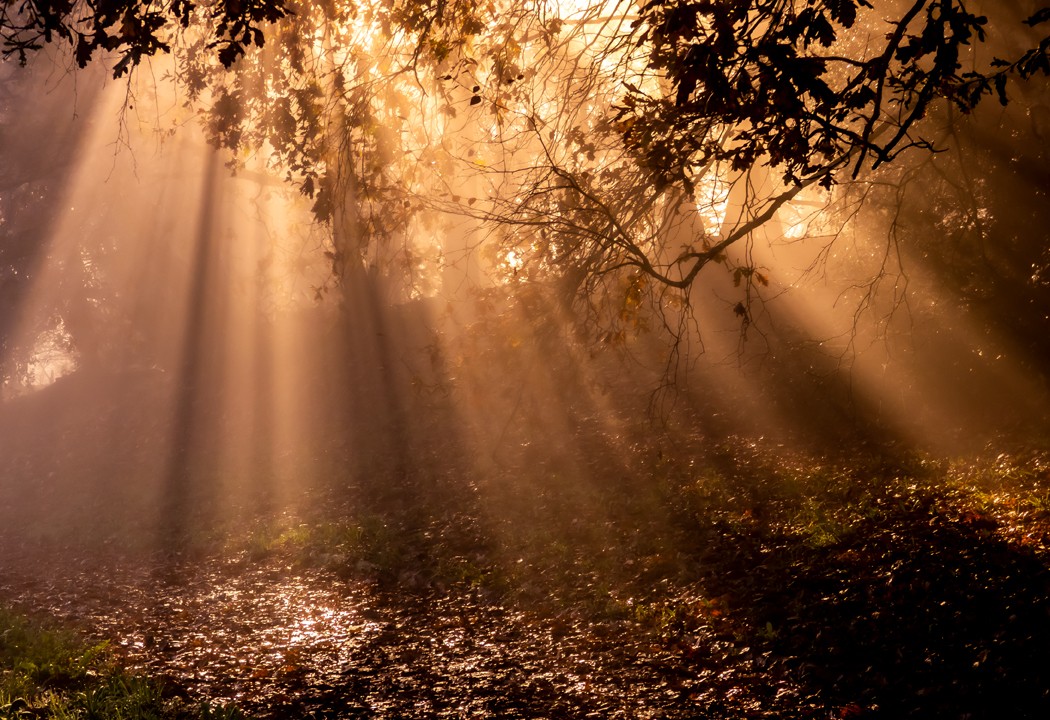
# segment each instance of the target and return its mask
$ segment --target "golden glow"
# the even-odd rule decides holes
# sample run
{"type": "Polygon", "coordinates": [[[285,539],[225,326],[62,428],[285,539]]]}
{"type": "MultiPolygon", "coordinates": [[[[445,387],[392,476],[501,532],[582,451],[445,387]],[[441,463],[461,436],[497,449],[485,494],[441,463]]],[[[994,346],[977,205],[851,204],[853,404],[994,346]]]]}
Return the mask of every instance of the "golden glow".
{"type": "Polygon", "coordinates": [[[53,327],[40,333],[36,340],[26,372],[26,386],[33,389],[45,387],[62,377],[77,370],[77,353],[71,345],[72,338],[67,329],[63,320],[59,317],[53,327]]]}
{"type": "MultiPolygon", "coordinates": [[[[177,483],[206,464],[211,491],[232,507],[264,493],[282,508],[306,509],[312,488],[349,455],[368,475],[375,438],[408,434],[402,412],[420,397],[450,406],[479,475],[531,460],[533,436],[557,441],[558,469],[586,491],[587,473],[572,452],[572,412],[593,416],[602,431],[616,437],[620,421],[598,359],[574,346],[568,307],[542,295],[538,282],[571,257],[573,243],[547,230],[579,208],[558,206],[550,169],[616,202],[630,200],[631,163],[607,111],[623,98],[625,76],[655,95],[661,80],[642,72],[641,49],[606,46],[634,4],[565,2],[512,28],[494,5],[483,16],[489,25],[443,59],[437,79],[409,71],[416,39],[383,25],[383,2],[344,12],[309,34],[307,66],[293,91],[317,91],[316,125],[332,145],[316,159],[320,171],[356,170],[366,160],[377,165],[368,180],[385,192],[396,187],[405,222],[377,241],[351,222],[348,232],[361,249],[356,285],[331,277],[336,241],[311,220],[310,201],[282,182],[286,162],[271,144],[244,145],[233,161],[210,150],[191,126],[157,134],[157,125],[184,125],[189,112],[161,86],[137,89],[135,113],[123,114],[126,149],[113,156],[113,117],[121,117],[128,90],[115,84],[84,119],[84,136],[67,183],[56,191],[57,216],[27,308],[60,306],[65,271],[78,262],[86,279],[115,289],[124,338],[93,356],[69,317],[24,315],[19,332],[29,348],[27,384],[40,387],[100,362],[117,373],[130,364],[165,376],[156,414],[163,416],[166,446],[155,448],[151,491],[185,503],[177,483]],[[538,221],[503,227],[483,224],[486,217],[519,210],[538,197],[549,201],[538,221]],[[84,232],[119,247],[103,272],[85,264],[84,232]],[[567,390],[549,370],[553,347],[562,348],[580,386],[567,390]],[[351,447],[338,461],[326,456],[326,443],[351,447]],[[351,134],[367,151],[345,142],[351,134]]],[[[634,352],[640,375],[656,382],[699,375],[738,423],[789,429],[792,418],[764,403],[762,390],[738,367],[753,351],[741,345],[742,299],[780,298],[775,317],[801,329],[844,368],[858,347],[872,345],[899,323],[899,287],[830,287],[822,282],[821,262],[842,264],[848,285],[886,259],[881,247],[830,225],[832,193],[809,189],[779,209],[772,220],[722,257],[728,272],[712,267],[691,295],[656,295],[640,274],[611,274],[598,280],[607,301],[583,309],[608,324],[593,343],[634,352]],[[707,350],[713,365],[675,366],[651,332],[664,322],[696,353],[707,350]],[[696,333],[686,317],[687,306],[705,333],[696,333]],[[662,316],[645,304],[653,296],[662,316]],[[866,302],[872,314],[855,313],[866,302]]],[[[677,253],[716,241],[761,212],[782,188],[773,172],[757,171],[745,177],[714,166],[698,170],[693,198],[655,195],[627,230],[660,268],[672,268],[677,253]]],[[[850,366],[850,388],[914,442],[953,412],[945,391],[931,401],[918,362],[902,371],[878,348],[850,366]],[[922,398],[926,414],[912,412],[922,398]]],[[[1002,359],[1004,384],[1023,388],[1021,360],[965,323],[956,325],[954,344],[1002,359]]],[[[282,71],[263,50],[248,57],[243,72],[265,70],[256,92],[270,105],[288,91],[274,79],[282,71]]],[[[386,454],[412,454],[407,437],[394,437],[386,454]]],[[[324,618],[300,621],[298,640],[314,634],[324,618]]],[[[398,220],[378,201],[372,222],[398,220]]],[[[120,444],[124,430],[113,426],[109,443],[120,444]]],[[[814,361],[804,372],[828,372],[814,361]]]]}
{"type": "MultiPolygon", "coordinates": [[[[61,472],[24,478],[26,487],[76,485],[78,515],[116,497],[132,535],[166,564],[204,535],[220,536],[227,566],[159,609],[174,639],[127,634],[126,655],[145,664],[165,653],[191,686],[213,699],[257,698],[259,689],[296,685],[342,688],[358,653],[385,679],[385,663],[410,666],[415,656],[385,657],[385,643],[427,622],[426,648],[444,668],[480,653],[479,637],[509,641],[540,631],[555,645],[562,630],[524,620],[519,631],[472,635],[468,623],[431,623],[429,603],[468,586],[474,602],[523,602],[535,592],[528,573],[556,577],[544,564],[574,572],[582,553],[599,556],[598,569],[642,550],[630,584],[661,574],[689,522],[670,505],[709,481],[740,496],[753,466],[714,469],[678,462],[671,419],[683,423],[684,456],[726,461],[708,448],[735,434],[797,444],[809,428],[837,430],[853,406],[910,448],[949,447],[947,431],[970,409],[938,374],[939,363],[970,354],[994,363],[994,387],[1008,398],[1041,396],[1019,352],[950,312],[952,301],[918,262],[861,231],[836,192],[808,189],[711,262],[689,293],[670,292],[636,269],[607,272],[574,254],[580,235],[608,242],[607,218],[564,191],[573,182],[631,221],[625,232],[670,275],[679,253],[699,253],[759,214],[784,190],[773,170],[740,175],[718,165],[695,170],[693,196],[644,192],[606,111],[624,92],[615,67],[631,67],[631,56],[593,50],[605,36],[582,19],[626,11],[629,3],[561,4],[569,28],[509,47],[495,26],[472,40],[439,83],[405,70],[413,38],[384,35],[377,4],[308,35],[312,66],[293,91],[318,89],[317,127],[331,135],[314,168],[364,178],[362,217],[324,227],[313,221],[310,199],[283,181],[287,160],[274,145],[245,143],[234,157],[215,151],[162,87],[139,90],[115,155],[113,124],[128,96],[117,84],[81,118],[83,133],[63,183],[57,183],[43,261],[16,328],[28,352],[26,384],[56,397],[40,426],[64,427],[41,452],[69,456],[61,472]],[[899,284],[910,278],[933,290],[922,297],[941,324],[928,334],[912,332],[899,284]],[[386,615],[392,595],[372,588],[392,577],[412,595],[411,617],[386,615]],[[587,294],[546,282],[573,278],[565,266],[591,273],[587,294]],[[442,520],[466,525],[469,548],[446,542],[442,520]],[[527,209],[541,207],[526,223],[484,223],[485,218],[527,209]],[[211,642],[198,624],[233,630],[211,642]],[[66,433],[62,417],[91,414],[66,433]],[[158,134],[149,117],[182,127],[158,134]],[[476,578],[501,563],[493,586],[476,578]],[[916,337],[937,346],[931,351],[905,344],[916,337]],[[651,533],[677,512],[671,532],[651,533]],[[361,251],[339,268],[337,254],[361,251]],[[82,378],[81,395],[63,394],[82,378]]],[[[624,619],[649,634],[673,607],[621,602],[596,571],[591,582],[604,630],[624,619]]],[[[268,107],[289,91],[271,76],[255,88],[268,107]]],[[[265,71],[271,59],[261,52],[247,58],[265,71]]],[[[500,648],[499,667],[505,667],[514,644],[500,648]]]]}

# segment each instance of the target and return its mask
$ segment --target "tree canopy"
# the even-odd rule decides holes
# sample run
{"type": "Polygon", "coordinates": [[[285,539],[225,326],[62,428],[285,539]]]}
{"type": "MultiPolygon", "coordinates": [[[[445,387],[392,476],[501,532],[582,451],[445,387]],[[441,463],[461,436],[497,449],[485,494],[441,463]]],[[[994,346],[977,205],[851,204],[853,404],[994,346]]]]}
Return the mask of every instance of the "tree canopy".
{"type": "Polygon", "coordinates": [[[946,112],[972,114],[987,97],[1006,105],[1014,82],[1050,75],[1050,38],[1043,33],[1050,11],[1025,1],[985,6],[973,0],[747,0],[649,0],[645,2],[557,3],[367,0],[313,3],[269,0],[4,3],[0,30],[4,54],[21,60],[47,44],[60,44],[81,67],[102,54],[118,78],[158,53],[174,54],[177,82],[200,112],[215,144],[257,157],[312,199],[315,215],[331,229],[332,284],[368,266],[393,267],[419,284],[428,241],[452,215],[483,223],[498,240],[487,261],[514,282],[551,280],[588,313],[614,326],[635,320],[644,296],[661,308],[686,305],[699,273],[710,264],[724,265],[743,294],[734,311],[748,323],[752,298],[769,284],[768,273],[749,254],[727,252],[777,225],[791,207],[841,204],[846,217],[857,207],[844,185],[897,182],[881,172],[911,150],[914,157],[945,148],[946,112]]]}
{"type": "Polygon", "coordinates": [[[180,31],[191,27],[206,27],[210,45],[227,68],[251,46],[261,46],[264,42],[263,24],[275,22],[288,15],[284,3],[271,0],[223,0],[219,2],[194,2],[190,0],[173,0],[161,3],[112,0],[85,3],[72,1],[42,2],[16,0],[3,3],[2,44],[4,56],[14,55],[24,64],[29,53],[55,41],[68,44],[78,65],[83,68],[98,52],[116,53],[119,58],[114,65],[114,75],[118,77],[127,73],[146,57],[170,51],[180,31]]]}

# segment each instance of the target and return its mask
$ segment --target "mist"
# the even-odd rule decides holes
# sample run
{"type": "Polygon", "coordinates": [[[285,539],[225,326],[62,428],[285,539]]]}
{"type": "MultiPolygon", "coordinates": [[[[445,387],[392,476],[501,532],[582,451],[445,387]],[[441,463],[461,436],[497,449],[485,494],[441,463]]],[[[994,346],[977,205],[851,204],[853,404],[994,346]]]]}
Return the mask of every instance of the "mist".
{"type": "MultiPolygon", "coordinates": [[[[446,91],[384,68],[380,46],[369,48],[379,70],[316,41],[341,72],[395,79],[367,113],[331,87],[314,120],[336,140],[313,143],[296,115],[287,133],[306,159],[297,166],[273,138],[251,138],[253,112],[280,113],[279,67],[266,45],[247,70],[202,90],[179,82],[179,58],[159,57],[118,81],[102,62],[71,72],[50,49],[0,68],[0,600],[111,642],[123,666],[162,677],[180,698],[240,706],[261,717],[541,717],[688,717],[692,711],[798,713],[803,705],[874,717],[910,706],[926,681],[943,707],[956,708],[942,655],[999,646],[1008,682],[981,676],[998,698],[1018,687],[1027,709],[1046,706],[1037,671],[1020,658],[1049,632],[1037,609],[1047,582],[1045,504],[1048,365],[1046,86],[1032,83],[1007,107],[981,105],[971,117],[936,108],[925,119],[945,151],[909,157],[843,185],[805,184],[797,194],[767,165],[737,176],[717,162],[686,191],[654,190],[638,181],[618,127],[593,109],[625,92],[610,67],[634,69],[640,50],[611,44],[620,27],[595,10],[563,46],[543,19],[550,59],[535,60],[531,44],[474,63],[503,80],[472,79],[446,91]],[[823,677],[838,663],[860,678],[863,647],[822,645],[816,586],[862,570],[912,561],[926,547],[962,610],[935,640],[933,680],[890,652],[872,661],[891,691],[823,677]],[[597,228],[615,227],[654,257],[649,275],[617,262],[606,244],[587,256],[597,228]],[[998,582],[1023,619],[984,626],[975,606],[1009,614],[982,594],[998,582]],[[710,254],[697,280],[675,288],[682,257],[710,254]],[[770,206],[774,211],[739,243],[710,251],[770,206]],[[505,112],[516,92],[531,98],[528,112],[505,112]],[[712,683],[707,661],[737,690],[712,683]],[[976,649],[955,638],[974,632],[976,649]]],[[[911,584],[897,597],[881,586],[830,613],[933,606],[941,597],[911,584]]],[[[343,34],[381,37],[362,20],[343,34]]],[[[858,638],[888,633],[876,616],[858,638]]],[[[845,618],[830,631],[850,637],[845,618]]]]}

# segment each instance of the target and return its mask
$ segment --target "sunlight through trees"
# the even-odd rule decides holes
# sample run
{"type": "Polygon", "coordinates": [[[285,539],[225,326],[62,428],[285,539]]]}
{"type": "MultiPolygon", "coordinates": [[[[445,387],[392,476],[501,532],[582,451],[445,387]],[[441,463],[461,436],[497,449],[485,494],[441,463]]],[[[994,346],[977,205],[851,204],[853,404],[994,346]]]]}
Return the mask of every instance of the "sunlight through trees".
{"type": "Polygon", "coordinates": [[[1015,700],[1019,717],[1046,717],[1046,672],[1031,661],[1047,643],[1050,381],[1050,11],[1036,0],[214,0],[12,1],[0,5],[0,716],[96,717],[102,705],[140,702],[141,715],[181,720],[240,717],[239,703],[264,717],[996,717],[1015,700]],[[55,658],[24,660],[38,631],[3,609],[8,602],[115,638],[114,658],[175,682],[178,698],[52,642],[55,658]]]}

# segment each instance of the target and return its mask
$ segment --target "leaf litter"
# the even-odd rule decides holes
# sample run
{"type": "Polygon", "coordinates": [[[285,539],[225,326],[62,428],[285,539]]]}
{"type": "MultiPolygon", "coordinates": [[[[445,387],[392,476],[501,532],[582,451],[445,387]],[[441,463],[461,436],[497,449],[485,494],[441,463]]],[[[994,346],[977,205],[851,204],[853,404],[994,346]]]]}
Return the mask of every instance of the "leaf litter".
{"type": "Polygon", "coordinates": [[[236,705],[259,718],[660,718],[993,717],[1006,706],[1018,717],[1043,717],[1050,706],[1050,673],[1032,658],[1050,643],[1050,574],[1047,559],[1046,457],[1040,456],[969,467],[945,464],[852,468],[734,450],[732,465],[716,453],[669,467],[649,466],[665,476],[660,484],[616,486],[586,502],[601,507],[605,525],[574,515],[564,490],[525,488],[518,520],[480,526],[478,508],[437,502],[427,518],[346,521],[354,527],[285,521],[265,547],[212,546],[182,555],[92,557],[11,542],[0,562],[0,599],[29,612],[49,615],[111,645],[127,668],[161,678],[172,693],[236,705]],[[672,511],[662,521],[650,515],[656,502],[672,511]]]}

